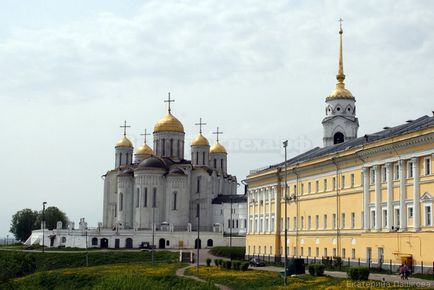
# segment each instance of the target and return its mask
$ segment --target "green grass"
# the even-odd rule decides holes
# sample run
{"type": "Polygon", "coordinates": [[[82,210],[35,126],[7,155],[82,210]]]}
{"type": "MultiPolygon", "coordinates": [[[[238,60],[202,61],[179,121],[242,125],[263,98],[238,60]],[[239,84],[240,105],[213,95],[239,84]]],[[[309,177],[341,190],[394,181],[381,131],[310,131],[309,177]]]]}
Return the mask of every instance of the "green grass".
{"type": "Polygon", "coordinates": [[[68,268],[36,273],[20,278],[13,280],[10,285],[14,289],[43,289],[56,289],[60,290],[67,289],[145,289],[167,290],[170,289],[185,290],[189,289],[194,290],[217,289],[215,286],[185,278],[176,277],[175,274],[176,269],[184,265],[177,263],[160,263],[153,266],[149,263],[134,263],[132,264],[124,264],[97,266],[85,268],[68,268]]]}
{"type": "Polygon", "coordinates": [[[423,279],[430,280],[434,280],[434,275],[432,274],[428,274],[414,273],[416,274],[411,274],[410,277],[418,278],[423,279]]]}
{"type": "MultiPolygon", "coordinates": [[[[283,286],[283,277],[279,273],[255,270],[249,270],[244,272],[213,267],[200,266],[198,275],[195,266],[186,270],[186,275],[197,276],[212,283],[223,284],[235,290],[254,289],[302,289],[382,289],[381,282],[375,281],[355,281],[327,276],[319,277],[315,277],[308,275],[304,275],[293,277],[288,277],[288,286],[283,286]],[[366,283],[375,283],[370,285],[366,283]]],[[[401,287],[386,287],[389,289],[404,289],[401,287]]]]}

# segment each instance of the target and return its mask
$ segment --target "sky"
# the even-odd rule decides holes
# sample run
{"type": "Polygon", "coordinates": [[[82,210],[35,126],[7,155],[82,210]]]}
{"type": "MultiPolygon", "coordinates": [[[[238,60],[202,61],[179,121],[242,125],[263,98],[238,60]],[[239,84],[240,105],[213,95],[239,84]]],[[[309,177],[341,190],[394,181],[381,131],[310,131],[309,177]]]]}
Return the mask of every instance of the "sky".
{"type": "Polygon", "coordinates": [[[204,134],[213,144],[217,125],[223,133],[221,141],[228,151],[228,171],[242,181],[249,171],[282,161],[284,157],[281,141],[289,139],[288,154],[294,156],[316,146],[322,146],[322,120],[325,114],[325,97],[335,88],[338,58],[338,18],[344,18],[344,69],[347,87],[356,98],[357,114],[360,123],[359,136],[426,115],[432,115],[434,83],[434,1],[264,1],[260,0],[144,1],[83,0],[67,1],[18,1],[0,0],[0,138],[1,166],[0,238],[8,234],[11,217],[16,211],[26,208],[40,210],[44,201],[65,211],[69,218],[77,222],[84,216],[91,227],[102,221],[103,182],[101,176],[114,167],[114,145],[123,133],[120,127],[125,119],[131,126],[127,134],[137,148],[143,142],[141,134],[146,129],[151,132],[155,123],[165,114],[167,107],[163,101],[170,90],[173,99],[172,112],[184,125],[188,145],[198,132],[196,124],[201,117],[205,123],[204,134]]]}

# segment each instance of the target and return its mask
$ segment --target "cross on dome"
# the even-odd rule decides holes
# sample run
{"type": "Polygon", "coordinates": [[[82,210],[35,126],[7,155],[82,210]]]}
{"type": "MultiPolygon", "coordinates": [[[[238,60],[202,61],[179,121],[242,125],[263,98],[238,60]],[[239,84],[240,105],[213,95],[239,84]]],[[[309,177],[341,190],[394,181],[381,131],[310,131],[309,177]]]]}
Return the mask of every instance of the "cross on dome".
{"type": "Polygon", "coordinates": [[[123,128],[124,132],[123,133],[124,136],[126,136],[126,130],[127,128],[131,128],[131,126],[127,125],[127,121],[125,119],[124,124],[125,125],[121,125],[120,128],[123,128]]]}
{"type": "Polygon", "coordinates": [[[143,133],[139,135],[144,136],[144,142],[146,145],[147,141],[147,136],[152,135],[149,133],[147,133],[147,129],[145,129],[144,133],[143,133]]]}
{"type": "Polygon", "coordinates": [[[216,132],[212,132],[213,135],[214,133],[217,137],[216,139],[218,143],[219,141],[219,135],[223,134],[223,132],[219,131],[219,127],[218,126],[216,132]]]}
{"type": "Polygon", "coordinates": [[[202,125],[206,125],[206,123],[202,123],[202,119],[201,117],[199,123],[195,123],[196,126],[199,126],[200,131],[200,135],[202,132],[202,125]]]}
{"type": "Polygon", "coordinates": [[[176,101],[172,99],[171,98],[171,94],[172,93],[168,92],[168,99],[164,100],[165,103],[168,103],[168,111],[170,114],[171,110],[171,103],[176,101]]]}

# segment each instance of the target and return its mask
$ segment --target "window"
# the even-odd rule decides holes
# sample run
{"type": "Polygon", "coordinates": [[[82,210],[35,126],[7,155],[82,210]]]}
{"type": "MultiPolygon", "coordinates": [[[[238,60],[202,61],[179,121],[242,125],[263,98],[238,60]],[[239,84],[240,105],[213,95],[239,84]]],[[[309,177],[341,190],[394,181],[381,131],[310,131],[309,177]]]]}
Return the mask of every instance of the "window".
{"type": "Polygon", "coordinates": [[[301,229],[304,229],[304,216],[301,216],[301,229]]]}
{"type": "Polygon", "coordinates": [[[345,228],[345,213],[342,213],[341,228],[345,228]]]}
{"type": "Polygon", "coordinates": [[[147,207],[147,199],[148,191],[146,187],[144,190],[144,195],[143,200],[144,198],[143,205],[145,207],[147,207]]]}
{"type": "Polygon", "coordinates": [[[293,220],[293,225],[294,231],[297,227],[297,217],[294,217],[293,220]]]}
{"type": "Polygon", "coordinates": [[[213,161],[214,164],[214,168],[217,168],[217,161],[215,158],[213,161]]]}
{"type": "Polygon", "coordinates": [[[316,247],[316,257],[319,257],[320,255],[320,254],[319,251],[320,253],[319,247],[316,247]]]}
{"type": "Polygon", "coordinates": [[[336,177],[333,177],[332,182],[332,190],[335,190],[336,188],[336,177]]]}
{"type": "Polygon", "coordinates": [[[311,182],[308,182],[308,192],[310,195],[311,191],[311,182]]]}
{"type": "Polygon", "coordinates": [[[294,194],[297,194],[297,186],[295,185],[293,186],[294,192],[293,190],[294,194]]]}
{"type": "Polygon", "coordinates": [[[156,208],[157,202],[157,188],[153,188],[153,192],[152,207],[155,208],[156,208]]]}
{"type": "Polygon", "coordinates": [[[274,216],[272,216],[271,221],[271,231],[274,232],[275,230],[274,220],[274,216]]]}
{"type": "Polygon", "coordinates": [[[397,163],[395,164],[394,165],[394,180],[399,180],[400,176],[400,168],[398,163],[397,163]]]}
{"type": "Polygon", "coordinates": [[[413,218],[413,208],[414,207],[410,206],[408,208],[408,218],[413,218]]]}
{"type": "Polygon", "coordinates": [[[382,181],[383,183],[386,182],[387,178],[387,169],[384,165],[383,167],[381,167],[382,174],[381,179],[382,177],[382,181]]]}
{"type": "Polygon", "coordinates": [[[337,252],[336,248],[333,248],[333,257],[336,257],[337,256],[337,252]]]}
{"type": "Polygon", "coordinates": [[[335,229],[336,229],[336,214],[333,214],[332,224],[332,228],[335,229]]]}
{"type": "Polygon", "coordinates": [[[315,220],[316,218],[315,222],[315,226],[317,230],[319,227],[319,215],[316,215],[315,220]]]}
{"type": "Polygon", "coordinates": [[[431,220],[432,220],[431,206],[425,206],[425,226],[431,226],[432,224],[431,220]]]}
{"type": "Polygon", "coordinates": [[[173,139],[170,139],[170,156],[174,156],[173,153],[173,139]]]}
{"type": "Polygon", "coordinates": [[[324,218],[324,229],[327,229],[328,225],[327,224],[327,216],[325,213],[324,218]]]}
{"type": "Polygon", "coordinates": [[[205,157],[206,159],[205,155],[206,156],[204,151],[203,153],[202,151],[202,164],[205,165],[205,157]]]}
{"type": "Polygon", "coordinates": [[[119,210],[122,211],[123,211],[123,193],[120,193],[119,198],[119,210]]]}
{"type": "Polygon", "coordinates": [[[370,225],[371,223],[371,228],[375,228],[376,224],[376,214],[375,210],[372,210],[371,213],[371,221],[370,225]]]}
{"type": "Polygon", "coordinates": [[[136,208],[139,208],[140,194],[140,190],[138,187],[136,190],[136,208]]]}
{"type": "Polygon", "coordinates": [[[122,153],[120,153],[119,156],[119,166],[123,165],[122,164],[122,153]]]}
{"type": "Polygon", "coordinates": [[[287,229],[291,228],[290,227],[290,219],[288,216],[286,220],[287,224],[287,229]]]}
{"type": "Polygon", "coordinates": [[[301,247],[301,256],[304,256],[304,247],[301,247]]]}
{"type": "Polygon", "coordinates": [[[383,227],[387,227],[388,225],[388,220],[387,222],[388,216],[388,214],[387,209],[383,209],[383,227]]]}
{"type": "Polygon", "coordinates": [[[166,150],[165,151],[166,147],[165,149],[166,142],[165,144],[165,139],[163,139],[162,142],[162,156],[165,157],[165,152],[166,150]]]}
{"type": "Polygon", "coordinates": [[[199,176],[197,177],[196,188],[196,193],[200,193],[201,181],[201,177],[199,176]]]}
{"type": "Polygon", "coordinates": [[[311,247],[308,247],[308,257],[311,257],[311,247]]]}
{"type": "Polygon", "coordinates": [[[364,228],[365,225],[364,224],[365,220],[364,215],[364,211],[362,211],[361,214],[360,219],[361,217],[361,228],[364,228]]]}
{"type": "Polygon", "coordinates": [[[414,168],[413,164],[414,165],[412,161],[409,161],[407,165],[407,174],[408,178],[413,178],[413,166],[414,168]]]}
{"type": "Polygon", "coordinates": [[[318,193],[319,191],[319,183],[318,179],[315,183],[315,192],[318,193]]]}
{"type": "Polygon", "coordinates": [[[395,208],[395,213],[394,217],[395,219],[394,223],[398,228],[400,225],[400,210],[399,208],[395,208]]]}
{"type": "Polygon", "coordinates": [[[424,175],[430,175],[431,173],[431,159],[428,157],[424,159],[424,175]]]}
{"type": "Polygon", "coordinates": [[[355,214],[353,211],[351,214],[351,228],[354,229],[355,227],[355,214]]]}
{"type": "Polygon", "coordinates": [[[302,182],[301,187],[301,194],[305,193],[304,192],[304,185],[302,182]]]}
{"type": "Polygon", "coordinates": [[[341,189],[344,189],[345,187],[345,177],[343,174],[341,177],[341,189]]]}
{"type": "Polygon", "coordinates": [[[200,204],[198,204],[200,203],[196,204],[196,217],[199,217],[200,209],[200,204]]]}
{"type": "Polygon", "coordinates": [[[352,174],[350,176],[350,184],[351,188],[353,188],[355,184],[355,176],[356,175],[352,174]]]}
{"type": "Polygon", "coordinates": [[[199,152],[196,152],[196,159],[195,157],[196,161],[196,164],[199,164],[199,152]]]}
{"type": "Polygon", "coordinates": [[[356,259],[356,251],[353,247],[351,257],[352,259],[356,259]]]}
{"type": "Polygon", "coordinates": [[[224,160],[223,159],[219,160],[221,161],[221,170],[225,169],[224,168],[224,160]]]}
{"type": "Polygon", "coordinates": [[[324,181],[324,191],[327,191],[327,179],[324,179],[323,183],[324,181]]]}
{"type": "Polygon", "coordinates": [[[327,249],[328,248],[324,248],[324,257],[327,257],[328,256],[327,249]]]}
{"type": "Polygon", "coordinates": [[[342,248],[342,258],[346,258],[346,249],[344,248],[342,248]]]}
{"type": "Polygon", "coordinates": [[[177,191],[173,192],[173,203],[172,208],[173,210],[177,210],[177,192],[175,192],[177,191]]]}
{"type": "Polygon", "coordinates": [[[308,228],[310,231],[311,227],[311,216],[308,216],[308,228]]]}
{"type": "Polygon", "coordinates": [[[375,176],[376,172],[372,167],[370,170],[370,184],[374,184],[375,182],[375,176]]]}

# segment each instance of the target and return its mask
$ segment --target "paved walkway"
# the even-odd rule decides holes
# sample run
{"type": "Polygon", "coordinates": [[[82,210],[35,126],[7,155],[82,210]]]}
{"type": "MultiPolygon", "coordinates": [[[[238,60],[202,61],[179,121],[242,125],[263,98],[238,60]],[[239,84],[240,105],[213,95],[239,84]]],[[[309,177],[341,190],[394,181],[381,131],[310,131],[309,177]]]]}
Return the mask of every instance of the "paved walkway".
{"type": "MultiPolygon", "coordinates": [[[[204,280],[195,276],[193,276],[185,275],[185,270],[189,268],[196,267],[191,265],[184,268],[181,268],[176,271],[176,276],[181,277],[183,277],[195,280],[201,282],[206,283],[208,282],[204,280]]],[[[218,284],[214,284],[216,287],[222,290],[232,290],[232,289],[224,285],[218,284]]]]}
{"type": "MultiPolygon", "coordinates": [[[[379,281],[389,283],[393,285],[400,286],[411,286],[428,288],[434,288],[434,280],[428,280],[410,277],[406,280],[402,280],[399,275],[389,275],[385,274],[371,273],[369,276],[369,280],[379,281]]],[[[279,272],[284,271],[282,267],[269,266],[265,267],[255,267],[250,269],[258,270],[275,272],[279,272]]],[[[325,274],[333,277],[342,278],[347,278],[346,272],[332,271],[325,271],[325,274]]]]}

